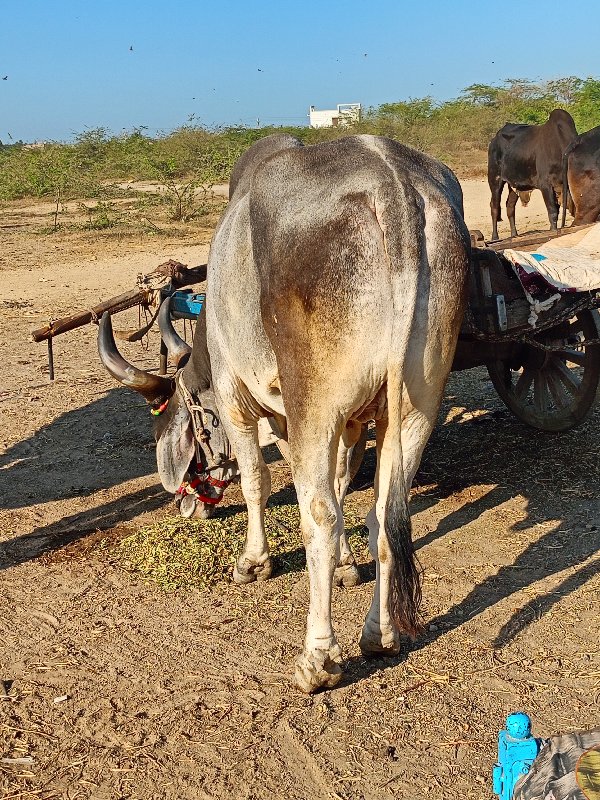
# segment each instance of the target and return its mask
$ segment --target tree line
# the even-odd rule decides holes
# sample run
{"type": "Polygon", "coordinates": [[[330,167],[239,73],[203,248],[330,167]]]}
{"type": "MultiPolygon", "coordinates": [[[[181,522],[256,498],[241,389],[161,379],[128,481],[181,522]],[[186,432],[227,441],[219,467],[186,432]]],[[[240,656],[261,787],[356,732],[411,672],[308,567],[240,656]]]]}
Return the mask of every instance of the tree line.
{"type": "Polygon", "coordinates": [[[115,184],[122,181],[152,180],[172,188],[182,181],[191,186],[207,187],[226,181],[237,158],[257,139],[276,132],[289,132],[309,144],[353,133],[366,133],[388,136],[413,146],[442,160],[464,177],[483,174],[486,166],[488,144],[495,132],[507,122],[542,124],[554,108],[562,107],[572,114],[580,133],[600,124],[600,79],[571,77],[537,83],[526,79],[510,79],[497,86],[474,84],[464,89],[457,98],[442,103],[427,97],[391,102],[367,109],[361,121],[350,127],[318,129],[303,127],[226,128],[208,129],[191,122],[161,136],[148,136],[142,127],[116,136],[104,127],[87,130],[68,143],[52,142],[34,148],[21,142],[7,144],[0,142],[0,201],[30,196],[51,197],[57,202],[72,197],[102,197],[110,194],[115,184]]]}

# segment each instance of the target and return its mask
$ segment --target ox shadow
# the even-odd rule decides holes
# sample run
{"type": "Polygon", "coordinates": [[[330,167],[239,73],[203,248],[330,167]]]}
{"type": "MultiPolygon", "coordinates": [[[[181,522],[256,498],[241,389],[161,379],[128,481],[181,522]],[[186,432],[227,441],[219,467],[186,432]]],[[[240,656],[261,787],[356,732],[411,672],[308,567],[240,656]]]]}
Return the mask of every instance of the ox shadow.
{"type": "Polygon", "coordinates": [[[50,423],[39,428],[32,436],[13,445],[0,456],[0,470],[2,474],[2,487],[0,501],[5,509],[17,509],[41,502],[48,502],[90,495],[96,491],[110,488],[126,481],[156,472],[155,447],[147,405],[135,395],[118,388],[110,390],[100,398],[84,406],[62,414],[50,423]]]}
{"type": "MultiPolygon", "coordinates": [[[[430,622],[436,625],[412,646],[416,649],[424,646],[511,595],[539,581],[574,567],[575,571],[512,615],[496,634],[493,644],[500,648],[600,571],[600,558],[589,561],[600,549],[600,454],[599,413],[578,429],[562,434],[541,434],[519,423],[502,406],[482,371],[470,370],[468,380],[461,373],[451,376],[440,420],[426,448],[415,484],[426,488],[410,501],[413,516],[470,487],[490,487],[484,494],[443,516],[435,528],[416,539],[417,550],[442,544],[445,536],[519,495],[527,509],[524,518],[504,533],[508,536],[544,522],[545,532],[523,549],[514,560],[477,585],[446,612],[430,622]],[[450,408],[464,405],[464,412],[441,425],[450,408]],[[477,408],[487,412],[484,418],[473,418],[470,413],[477,408]]],[[[2,457],[4,507],[18,509],[35,503],[93,496],[94,492],[156,472],[154,445],[145,403],[117,388],[86,407],[63,414],[28,439],[13,446],[2,457]]],[[[35,530],[0,545],[0,568],[14,565],[125,522],[144,512],[166,507],[171,498],[157,483],[35,530]]],[[[375,449],[370,446],[352,487],[356,490],[372,483],[375,470],[375,449]]],[[[304,569],[304,549],[298,546],[278,558],[277,573],[304,569]]],[[[348,665],[355,680],[395,662],[389,658],[370,661],[360,658],[348,665]]],[[[296,501],[293,485],[287,484],[270,498],[269,506],[296,501]]],[[[243,505],[221,507],[217,516],[228,516],[246,509],[243,505]]],[[[363,582],[374,578],[373,563],[360,566],[363,582]]],[[[275,448],[265,456],[270,463],[279,459],[275,448]]]]}
{"type": "Polygon", "coordinates": [[[127,522],[143,512],[162,508],[172,499],[158,483],[97,504],[96,493],[156,472],[155,446],[146,404],[132,393],[116,388],[89,404],[60,415],[50,423],[41,427],[30,437],[11,446],[0,456],[0,472],[2,479],[0,501],[5,509],[15,510],[38,504],[89,498],[91,508],[64,517],[56,522],[38,527],[29,533],[16,536],[0,545],[0,569],[16,565],[67,545],[74,541],[127,522]]]}
{"type": "Polygon", "coordinates": [[[161,485],[157,484],[134,492],[83,512],[64,517],[54,523],[36,528],[31,532],[11,539],[0,544],[0,571],[52,553],[84,540],[93,540],[98,533],[114,530],[117,538],[132,531],[125,526],[127,522],[141,514],[163,508],[170,498],[164,491],[161,485]]]}
{"type": "MultiPolygon", "coordinates": [[[[570,570],[570,574],[516,609],[493,635],[492,646],[500,649],[600,572],[600,531],[599,410],[582,427],[560,434],[537,432],[520,423],[501,404],[483,370],[470,371],[468,378],[459,373],[451,376],[440,419],[427,446],[414,484],[422,489],[410,500],[413,518],[451,497],[467,500],[440,518],[435,528],[415,538],[416,551],[432,546],[444,551],[444,538],[517,497],[524,515],[520,521],[490,530],[490,537],[497,537],[503,563],[513,534],[517,555],[477,585],[444,613],[429,621],[431,626],[408,650],[420,649],[507,598],[540,581],[570,570]],[[544,525],[539,535],[523,547],[523,533],[538,525],[544,525]],[[465,409],[444,423],[449,410],[458,406],[465,409]],[[472,486],[478,488],[470,500],[472,486]],[[475,409],[485,413],[474,417],[475,409]]],[[[351,659],[347,664],[348,680],[359,680],[403,659],[351,659]]],[[[370,448],[355,483],[366,486],[374,477],[375,452],[370,448]]],[[[374,575],[373,563],[362,566],[363,580],[374,575]]]]}

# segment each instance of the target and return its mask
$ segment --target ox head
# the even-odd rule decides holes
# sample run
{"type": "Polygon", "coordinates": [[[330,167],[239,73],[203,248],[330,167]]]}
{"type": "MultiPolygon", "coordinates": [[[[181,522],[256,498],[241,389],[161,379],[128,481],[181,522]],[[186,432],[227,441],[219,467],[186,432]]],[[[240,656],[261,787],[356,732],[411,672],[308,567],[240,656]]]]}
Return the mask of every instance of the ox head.
{"type": "Polygon", "coordinates": [[[159,315],[159,325],[170,359],[177,365],[174,377],[159,376],[140,369],[126,361],[116,347],[110,315],[106,312],[100,321],[98,341],[99,355],[108,372],[118,381],[140,393],[149,404],[153,420],[153,430],[157,445],[157,465],[162,484],[167,491],[174,493],[184,516],[211,517],[226,486],[237,474],[237,465],[233,457],[227,436],[220,421],[211,378],[210,363],[206,341],[206,326],[204,312],[199,316],[193,349],[176,333],[170,317],[170,297],[162,303],[159,315]]]}

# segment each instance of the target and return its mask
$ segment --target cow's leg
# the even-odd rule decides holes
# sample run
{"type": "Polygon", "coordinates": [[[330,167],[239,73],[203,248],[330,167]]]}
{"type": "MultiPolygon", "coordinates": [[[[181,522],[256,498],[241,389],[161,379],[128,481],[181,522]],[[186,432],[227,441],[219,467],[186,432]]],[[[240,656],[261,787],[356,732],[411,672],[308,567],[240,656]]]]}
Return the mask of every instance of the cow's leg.
{"type": "Polygon", "coordinates": [[[245,412],[230,408],[228,414],[223,415],[222,420],[238,464],[240,473],[241,487],[247,505],[248,515],[248,525],[247,534],[243,550],[234,568],[233,576],[234,582],[242,584],[269,579],[272,571],[272,562],[269,553],[264,524],[264,510],[271,491],[270,473],[263,459],[259,443],[258,422],[245,412]]]}
{"type": "Polygon", "coordinates": [[[387,427],[387,420],[378,420],[376,425],[377,469],[375,481],[375,504],[367,514],[365,522],[369,532],[369,550],[376,566],[375,588],[371,605],[364,625],[359,644],[362,652],[366,654],[393,654],[398,652],[400,648],[399,631],[390,613],[391,605],[390,599],[391,571],[393,564],[389,558],[380,556],[388,554],[384,522],[382,518],[386,502],[385,491],[385,480],[381,481],[382,448],[387,427]]]}
{"type": "MultiPolygon", "coordinates": [[[[397,653],[400,645],[398,628],[390,614],[390,587],[391,577],[389,561],[381,561],[380,552],[386,552],[382,510],[385,506],[386,478],[381,478],[383,471],[380,467],[381,457],[382,445],[386,431],[386,421],[377,422],[378,467],[375,487],[376,503],[367,516],[366,522],[369,532],[369,550],[376,564],[376,579],[373,600],[365,622],[360,641],[361,650],[366,654],[397,653]]],[[[419,380],[419,388],[412,387],[414,394],[419,396],[421,401],[419,409],[413,407],[409,400],[409,393],[405,391],[403,398],[403,417],[401,437],[404,475],[407,493],[409,491],[426,444],[433,429],[438,412],[447,370],[442,367],[439,374],[434,375],[429,386],[419,380]]]]}
{"type": "Polygon", "coordinates": [[[559,212],[559,208],[555,192],[552,186],[543,186],[541,190],[546,206],[550,224],[550,230],[557,230],[557,225],[559,212]]]}
{"type": "Polygon", "coordinates": [[[507,218],[509,220],[511,232],[511,237],[515,237],[518,236],[515,221],[515,212],[516,204],[519,198],[518,193],[513,188],[509,186],[509,190],[508,197],[506,202],[507,218]]]}
{"type": "Polygon", "coordinates": [[[330,427],[321,428],[312,422],[313,427],[307,436],[299,427],[296,439],[290,426],[290,450],[301,519],[301,526],[306,552],[310,588],[306,635],[303,653],[296,660],[295,678],[298,685],[304,692],[312,692],[322,687],[333,687],[341,678],[341,651],[332,627],[331,608],[333,577],[340,555],[340,535],[343,529],[343,516],[334,488],[334,470],[340,431],[333,435],[330,427]]]}
{"type": "MultiPolygon", "coordinates": [[[[349,422],[340,440],[336,468],[335,491],[339,505],[343,508],[344,499],[352,479],[351,468],[355,448],[363,445],[362,439],[363,427],[359,422],[349,422]]],[[[340,536],[340,554],[334,577],[334,585],[339,586],[350,587],[358,585],[361,581],[357,566],[348,541],[343,524],[340,536]]]]}
{"type": "Polygon", "coordinates": [[[505,182],[504,182],[499,175],[489,179],[489,183],[491,192],[491,199],[490,204],[493,230],[492,228],[492,241],[496,241],[499,239],[497,226],[499,221],[501,221],[501,197],[505,182]]]}

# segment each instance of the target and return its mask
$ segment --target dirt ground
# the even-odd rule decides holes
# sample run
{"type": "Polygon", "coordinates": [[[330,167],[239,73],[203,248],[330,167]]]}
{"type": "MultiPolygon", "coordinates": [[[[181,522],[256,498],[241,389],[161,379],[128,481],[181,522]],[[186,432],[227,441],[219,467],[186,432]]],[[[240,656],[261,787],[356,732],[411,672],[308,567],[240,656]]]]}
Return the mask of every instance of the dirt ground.
{"type": "MultiPolygon", "coordinates": [[[[372,564],[362,564],[363,585],[334,593],[334,616],[346,661],[344,682],[337,689],[306,698],[289,684],[294,659],[303,644],[308,582],[306,571],[279,574],[265,584],[190,593],[166,593],[135,578],[111,560],[111,546],[124,532],[173,511],[158,480],[149,418],[143,400],[114,383],[98,362],[93,325],[57,338],[55,345],[56,381],[48,381],[45,346],[30,342],[30,332],[47,321],[131,288],[136,277],[172,257],[191,266],[206,261],[211,226],[189,223],[172,236],[67,230],[46,234],[51,206],[28,202],[0,208],[0,357],[1,361],[0,552],[0,791],[5,800],[75,798],[286,798],[290,800],[420,798],[491,798],[491,770],[505,714],[521,709],[531,714],[536,735],[600,725],[599,552],[600,542],[599,413],[577,430],[561,435],[538,434],[517,422],[501,404],[483,368],[454,374],[412,493],[414,534],[424,571],[426,634],[395,659],[363,660],[357,642],[373,589],[372,564]]],[[[484,180],[464,180],[467,223],[490,236],[489,191],[484,180]]],[[[363,512],[372,502],[373,457],[370,451],[347,502],[363,512]]],[[[528,209],[516,208],[520,232],[548,225],[540,194],[536,192],[528,209]]],[[[158,338],[152,333],[147,352],[132,344],[123,350],[142,367],[157,366],[158,338]]],[[[288,467],[277,461],[271,465],[275,496],[291,491],[288,467]]],[[[227,504],[241,506],[239,488],[230,488],[227,504]]]]}

